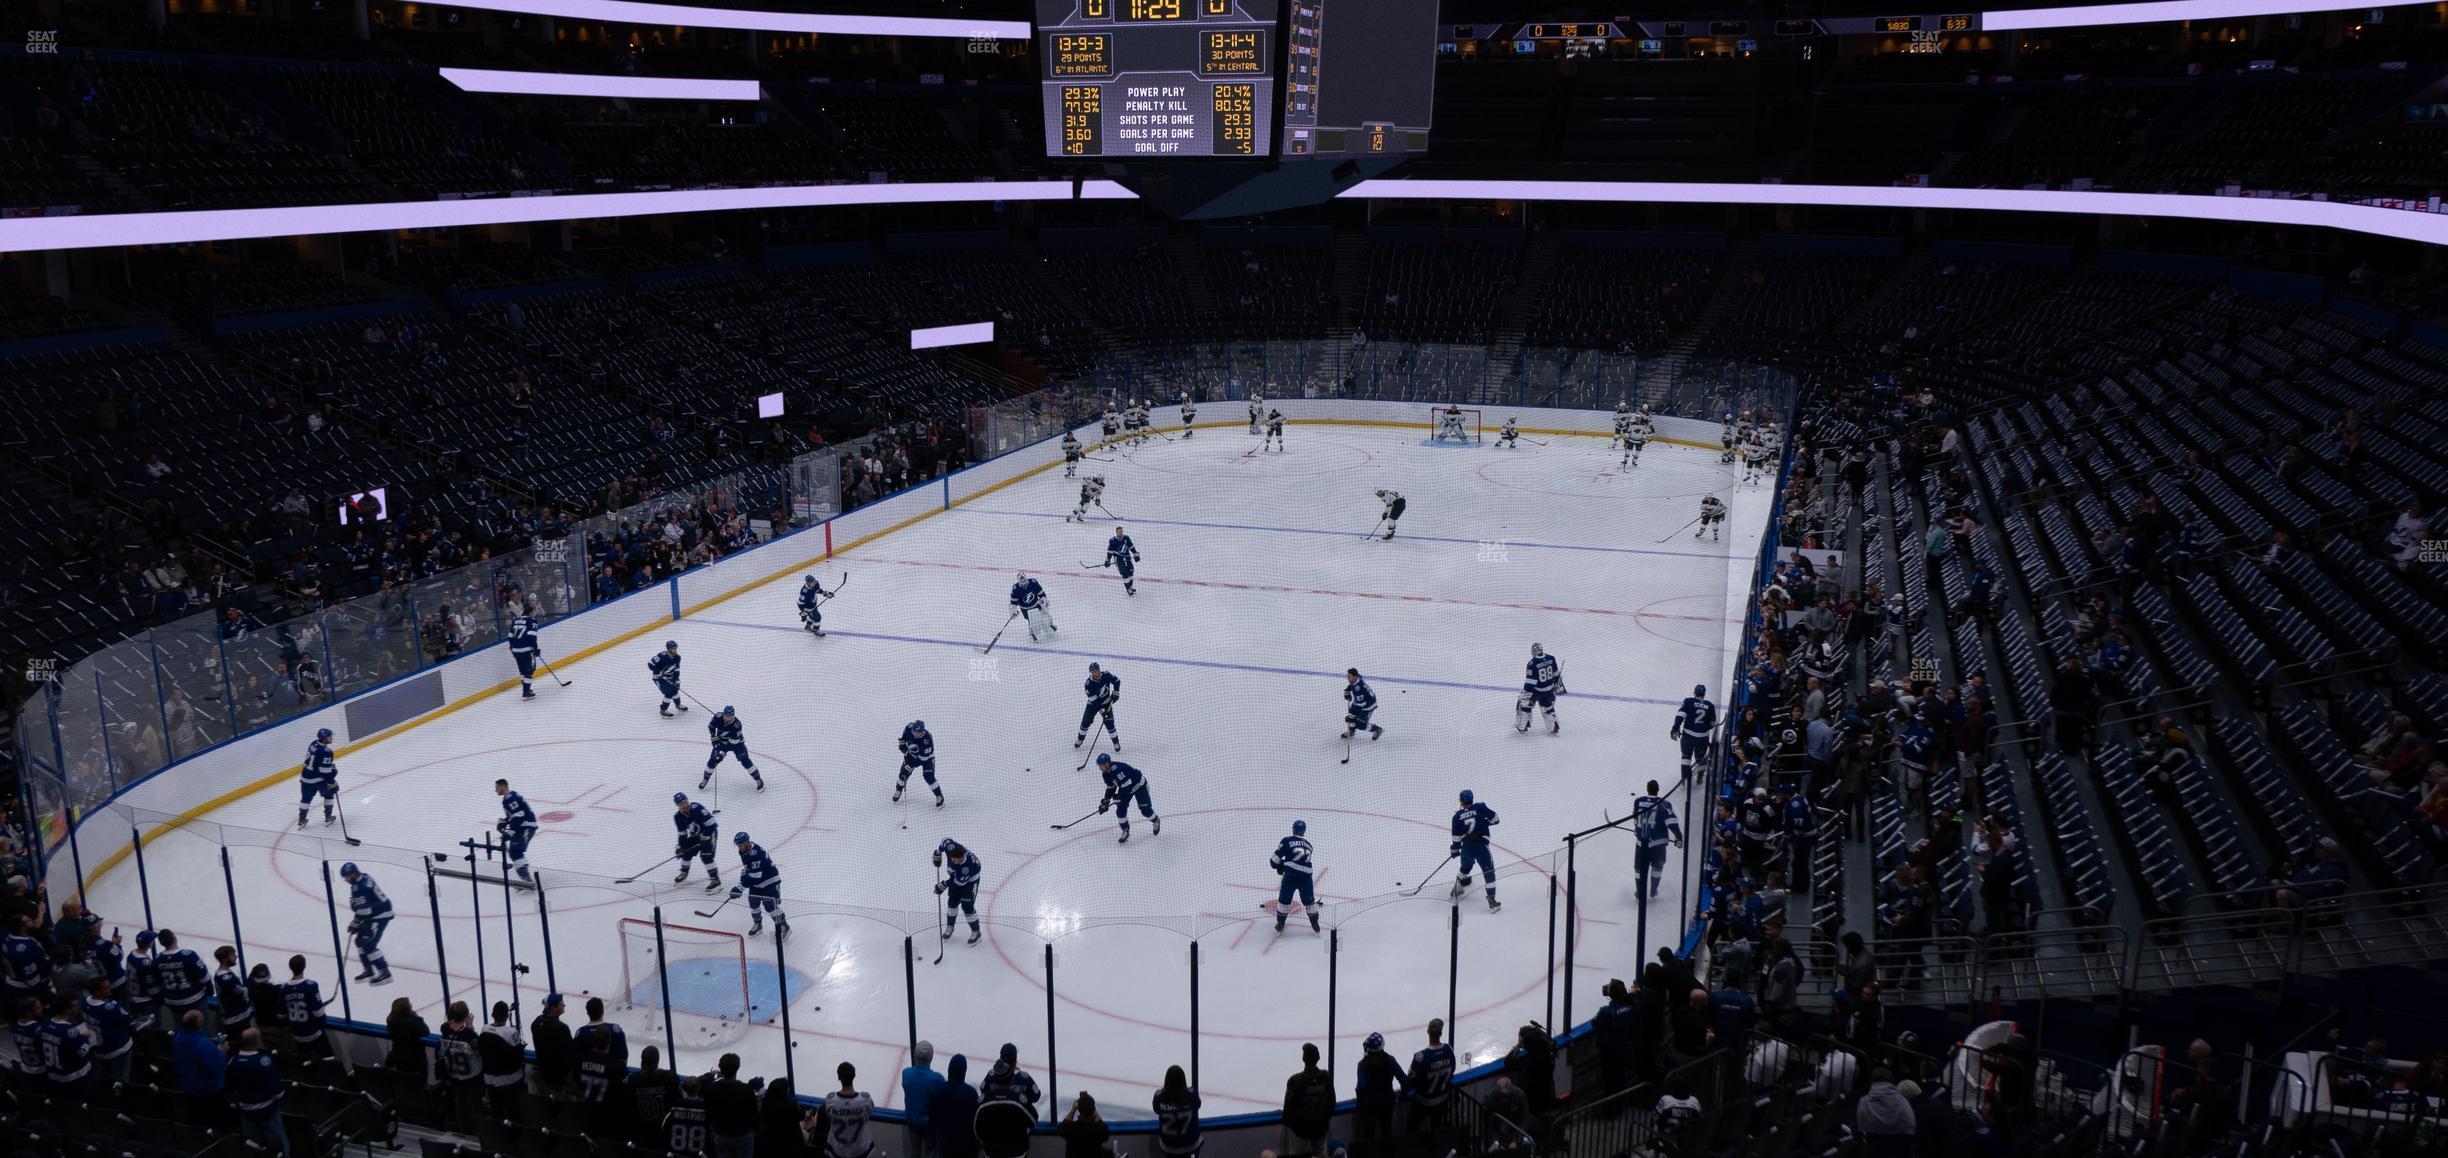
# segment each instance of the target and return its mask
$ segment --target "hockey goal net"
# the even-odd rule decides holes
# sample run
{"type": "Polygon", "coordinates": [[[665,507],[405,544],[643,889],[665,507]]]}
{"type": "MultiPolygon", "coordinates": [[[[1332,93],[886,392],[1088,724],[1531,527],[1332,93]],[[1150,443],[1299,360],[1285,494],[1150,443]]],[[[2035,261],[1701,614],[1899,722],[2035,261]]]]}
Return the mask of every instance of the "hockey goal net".
{"type": "Polygon", "coordinates": [[[1462,436],[1458,441],[1475,445],[1484,441],[1483,411],[1474,408],[1435,406],[1430,409],[1429,419],[1430,441],[1457,441],[1450,431],[1449,416],[1459,414],[1461,421],[1462,436]]]}
{"type": "Polygon", "coordinates": [[[714,1046],[736,1041],[753,1021],[746,939],[741,934],[713,929],[664,923],[659,936],[653,920],[630,918],[619,921],[623,985],[616,1005],[623,1028],[659,1041],[664,1034],[667,985],[671,1032],[676,1045],[714,1046]]]}

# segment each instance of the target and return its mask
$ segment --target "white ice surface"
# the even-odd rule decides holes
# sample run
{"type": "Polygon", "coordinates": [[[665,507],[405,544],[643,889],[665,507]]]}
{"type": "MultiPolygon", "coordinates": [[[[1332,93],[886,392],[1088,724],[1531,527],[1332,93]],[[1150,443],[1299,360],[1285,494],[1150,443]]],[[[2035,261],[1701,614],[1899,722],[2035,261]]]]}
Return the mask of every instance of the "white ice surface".
{"type": "MultiPolygon", "coordinates": [[[[722,869],[732,879],[731,832],[745,828],[780,865],[794,934],[781,950],[797,976],[789,1036],[803,1089],[820,1088],[843,1058],[892,1106],[909,1033],[901,938],[915,935],[917,1035],[971,1058],[973,1080],[1005,1040],[1046,1081],[1046,944],[1053,943],[1060,1090],[1096,1092],[1113,1118],[1140,1118],[1167,1064],[1189,1063],[1189,943],[1201,942],[1201,1082],[1209,1115],[1275,1109],[1302,1042],[1326,1037],[1329,954],[1299,915],[1279,940],[1261,906],[1275,899],[1267,855],[1295,817],[1309,822],[1329,927],[1340,928],[1338,1051],[1345,1070],[1371,1030],[1406,1057],[1446,1005],[1450,869],[1416,899],[1393,898],[1443,857],[1457,790],[1468,787],[1498,812],[1500,914],[1489,914],[1477,888],[1460,903],[1459,1046],[1467,1064],[1499,1058],[1522,1021],[1550,1018],[1548,874],[1562,868],[1562,834],[1623,813],[1642,779],[1676,780],[1671,708],[1700,681],[1721,703],[1748,576],[1772,497],[1700,449],[1657,444],[1627,473],[1590,437],[1519,449],[1424,447],[1416,430],[1299,424],[1285,454],[1248,455],[1257,440],[1232,427],[1107,454],[1105,505],[1123,517],[1145,557],[1134,598],[1098,562],[1113,519],[1065,524],[1077,487],[1053,469],[807,569],[850,584],[826,609],[827,639],[797,631],[793,581],[771,583],[668,628],[687,658],[685,688],[707,706],[736,705],[770,787],[760,795],[731,763],[701,795],[705,712],[659,719],[643,664],[659,638],[561,667],[574,686],[488,699],[350,755],[340,768],[356,849],[320,824],[299,832],[286,785],[236,801],[144,849],[153,919],[207,950],[232,934],[220,856],[226,845],[250,961],[304,953],[335,980],[321,863],[355,859],[384,885],[401,915],[385,942],[398,982],[348,990],[355,1018],[376,1023],[403,996],[438,1024],[441,998],[502,1000],[515,985],[530,1018],[549,972],[533,894],[505,921],[502,890],[443,878],[429,901],[421,856],[488,832],[498,813],[490,782],[505,775],[546,817],[531,858],[547,878],[553,976],[572,1004],[621,989],[621,917],[746,931],[741,905],[699,919],[715,899],[657,869],[635,886],[609,885],[671,851],[670,793],[685,789],[723,810],[722,869]],[[1120,675],[1122,757],[1145,771],[1166,829],[1119,846],[1110,814],[1057,833],[1096,802],[1100,786],[1071,744],[1091,659],[1120,675]],[[950,835],[984,857],[986,942],[937,952],[928,850],[950,835]],[[1515,733],[1513,704],[1533,640],[1561,660],[1561,735],[1515,733]],[[936,734],[949,807],[936,811],[917,780],[901,805],[889,804],[900,726],[916,717],[936,734]],[[1048,587],[1060,633],[1037,644],[1015,624],[988,661],[980,655],[1021,569],[1048,587]],[[1342,670],[1357,665],[1379,693],[1385,737],[1342,756],[1342,670]],[[1709,491],[1733,503],[1723,543],[1677,531],[1709,491]],[[1411,499],[1395,541],[1363,540],[1383,486],[1411,499]],[[436,903],[449,979],[436,969],[436,903]]],[[[1619,831],[1582,844],[1574,1020],[1587,1019],[1604,979],[1636,971],[1630,839],[1619,831]]],[[[785,1033],[773,1023],[720,1047],[681,1044],[684,1073],[736,1049],[755,1073],[780,1074],[785,1033]]],[[[92,884],[94,908],[133,931],[143,914],[132,860],[92,884]]],[[[1678,939],[1681,864],[1647,917],[1649,950],[1678,939]]],[[[770,934],[747,951],[771,961],[770,934]]]]}

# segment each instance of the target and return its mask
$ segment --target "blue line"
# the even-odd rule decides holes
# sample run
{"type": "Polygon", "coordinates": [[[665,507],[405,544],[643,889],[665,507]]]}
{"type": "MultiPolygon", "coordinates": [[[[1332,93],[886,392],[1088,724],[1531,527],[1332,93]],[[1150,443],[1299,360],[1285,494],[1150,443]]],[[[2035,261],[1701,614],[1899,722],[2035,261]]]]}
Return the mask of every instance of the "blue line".
{"type": "MultiPolygon", "coordinates": [[[[1695,552],[1567,544],[1413,535],[1402,537],[1411,541],[1470,544],[1498,542],[1507,547],[1707,559],[1723,562],[1731,557],[1725,553],[1695,552]]],[[[1361,534],[1345,531],[1145,518],[1116,520],[1135,524],[1311,535],[1358,539],[1361,534]]],[[[1023,518],[1064,519],[1068,516],[1049,513],[994,510],[970,506],[962,508],[963,513],[1023,518]]]]}
{"type": "MultiPolygon", "coordinates": [[[[1344,673],[1167,657],[1120,655],[1108,652],[1087,652],[1016,644],[1004,650],[1054,656],[1070,656],[1100,661],[1121,661],[1339,680],[1344,673]]],[[[1520,690],[1514,685],[1489,685],[1419,678],[1378,676],[1370,678],[1384,684],[1505,693],[1516,693],[1520,690]]],[[[826,636],[951,647],[976,648],[973,641],[830,630],[826,636]]],[[[1682,701],[1592,693],[1570,693],[1573,699],[1678,707],[1682,701]]],[[[804,629],[788,625],[758,624],[724,620],[701,620],[705,625],[795,633],[804,629]]]]}

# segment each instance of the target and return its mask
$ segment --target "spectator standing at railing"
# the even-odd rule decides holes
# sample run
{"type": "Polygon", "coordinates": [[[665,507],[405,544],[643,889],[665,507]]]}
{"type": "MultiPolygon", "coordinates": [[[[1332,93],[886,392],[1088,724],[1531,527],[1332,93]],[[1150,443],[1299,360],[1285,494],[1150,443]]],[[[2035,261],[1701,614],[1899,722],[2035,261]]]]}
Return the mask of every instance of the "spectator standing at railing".
{"type": "MultiPolygon", "coordinates": [[[[1631,1077],[1638,1023],[1633,994],[1621,979],[1610,979],[1601,990],[1607,1001],[1592,1018],[1592,1031],[1599,1055],[1601,1075],[1601,1097],[1625,1089],[1631,1077]]],[[[1367,1062],[1363,1059],[1363,1076],[1365,1081],[1367,1062]]]]}
{"type": "MultiPolygon", "coordinates": [[[[1398,1062],[1386,1051],[1383,1034],[1372,1032],[1364,1040],[1363,1053],[1356,1066],[1354,1128],[1356,1141],[1364,1144],[1392,1137],[1394,1113],[1399,1093],[1407,1087],[1407,1078],[1398,1062]]],[[[1160,1096],[1159,1115],[1163,1112],[1160,1096]]]]}
{"type": "Polygon", "coordinates": [[[1305,1043],[1301,1048],[1302,1069],[1287,1079],[1283,1107],[1283,1133],[1282,1154],[1287,1158],[1321,1153],[1330,1123],[1335,1099],[1331,1075],[1319,1066],[1320,1052],[1313,1043],[1305,1043]]]}
{"type": "Polygon", "coordinates": [[[955,1053],[948,1062],[942,1086],[936,1090],[930,1102],[929,1113],[933,1127],[935,1149],[941,1158],[975,1158],[978,1149],[975,1121],[980,1102],[977,1090],[966,1082],[968,1063],[965,1055],[955,1053]]]}
{"type": "Polygon", "coordinates": [[[910,1065],[903,1069],[900,1076],[905,1129],[907,1136],[905,1158],[926,1158],[934,1149],[933,1123],[930,1118],[930,1105],[934,1094],[945,1085],[945,1078],[932,1068],[933,1047],[930,1041],[920,1040],[913,1046],[910,1065]]]}

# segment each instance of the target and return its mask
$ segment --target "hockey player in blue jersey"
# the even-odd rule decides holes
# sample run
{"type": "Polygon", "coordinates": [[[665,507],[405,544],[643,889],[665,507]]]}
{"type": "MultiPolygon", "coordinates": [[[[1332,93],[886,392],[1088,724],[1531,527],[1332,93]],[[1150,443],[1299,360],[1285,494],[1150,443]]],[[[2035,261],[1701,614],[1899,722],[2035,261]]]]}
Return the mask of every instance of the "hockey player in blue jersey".
{"type": "Polygon", "coordinates": [[[537,623],[525,604],[519,604],[504,629],[510,652],[518,668],[523,700],[537,698],[531,683],[541,657],[537,623]]]}
{"type": "Polygon", "coordinates": [[[744,741],[744,730],[734,708],[728,705],[709,722],[710,752],[699,785],[701,791],[710,783],[714,771],[726,755],[733,756],[751,776],[757,791],[762,791],[765,786],[759,771],[754,765],[744,741]]]}
{"type": "Polygon", "coordinates": [[[533,881],[532,873],[526,862],[526,851],[540,827],[536,814],[520,795],[509,788],[506,779],[497,779],[495,787],[504,815],[495,827],[503,842],[503,855],[522,881],[533,881]]]}
{"type": "Polygon", "coordinates": [[[1496,893],[1496,875],[1490,850],[1490,830],[1498,821],[1497,814],[1485,804],[1477,802],[1473,793],[1466,789],[1459,793],[1459,807],[1452,816],[1450,854],[1459,858],[1458,874],[1450,895],[1457,900],[1470,888],[1474,864],[1484,873],[1487,904],[1491,913],[1501,909],[1496,893]]]}
{"type": "Polygon", "coordinates": [[[913,772],[921,772],[925,783],[932,790],[937,808],[944,806],[945,797],[937,778],[934,738],[921,719],[906,726],[898,741],[902,759],[892,799],[893,803],[898,803],[913,772]]]}
{"type": "Polygon", "coordinates": [[[1135,802],[1143,818],[1149,820],[1151,835],[1161,834],[1161,819],[1154,810],[1145,776],[1133,766],[1113,760],[1110,755],[1099,753],[1096,761],[1106,787],[1098,811],[1110,806],[1114,809],[1120,828],[1119,843],[1127,843],[1130,837],[1129,807],[1135,802]]]}
{"type": "Polygon", "coordinates": [[[797,604],[804,629],[818,637],[823,637],[821,606],[823,602],[831,593],[825,590],[815,575],[806,575],[798,594],[797,604]]]}
{"type": "Polygon", "coordinates": [[[1010,593],[1009,604],[1013,612],[1026,620],[1032,642],[1040,640],[1040,627],[1049,636],[1058,630],[1050,615],[1050,598],[1039,583],[1022,573],[1017,576],[1010,593]]]}
{"type": "Polygon", "coordinates": [[[681,696],[681,657],[676,640],[667,640],[662,650],[650,658],[647,666],[659,697],[659,713],[666,718],[671,717],[675,709],[686,713],[687,707],[681,696]]]}
{"type": "Polygon", "coordinates": [[[1347,686],[1343,693],[1347,701],[1346,728],[1342,738],[1350,739],[1361,729],[1367,730],[1373,742],[1382,736],[1384,729],[1371,723],[1371,717],[1378,704],[1377,698],[1355,667],[1347,670],[1347,686]]]}
{"type": "Polygon", "coordinates": [[[1085,684],[1086,703],[1075,740],[1075,749],[1083,746],[1100,716],[1104,727],[1116,750],[1120,748],[1118,731],[1113,712],[1114,705],[1118,703],[1120,682],[1116,676],[1103,670],[1099,664],[1091,662],[1085,684]]]}
{"type": "Polygon", "coordinates": [[[302,828],[307,822],[310,806],[318,796],[322,799],[324,818],[326,825],[334,822],[337,793],[335,753],[332,744],[334,734],[330,728],[320,728],[310,743],[301,765],[299,781],[300,801],[298,806],[297,825],[302,828]]]}
{"type": "Polygon", "coordinates": [[[1668,858],[1667,847],[1682,848],[1685,837],[1670,801],[1661,795],[1658,781],[1647,781],[1645,793],[1637,797],[1632,807],[1631,819],[1637,844],[1635,856],[1635,882],[1645,882],[1648,897],[1659,896],[1663,868],[1668,858]]]}
{"type": "Polygon", "coordinates": [[[692,869],[692,860],[702,860],[708,873],[707,893],[721,888],[719,868],[715,858],[718,826],[711,813],[701,804],[691,802],[683,792],[673,796],[676,839],[674,858],[679,862],[679,870],[672,883],[679,884],[686,881],[692,869]]]}
{"type": "Polygon", "coordinates": [[[1294,820],[1290,835],[1281,839],[1269,862],[1270,866],[1280,877],[1274,928],[1279,933],[1284,930],[1291,905],[1297,896],[1306,913],[1313,931],[1322,932],[1322,912],[1315,893],[1314,849],[1306,837],[1306,821],[1294,820]]]}
{"type": "Polygon", "coordinates": [[[1695,685],[1693,694],[1682,702],[1670,727],[1670,738],[1679,740],[1681,745],[1681,771],[1684,778],[1689,778],[1695,765],[1704,761],[1717,720],[1717,709],[1706,697],[1706,685],[1695,685]]]}
{"type": "Polygon", "coordinates": [[[982,876],[982,861],[953,839],[945,838],[933,853],[933,863],[945,872],[935,885],[936,892],[944,897],[944,920],[939,939],[948,940],[952,935],[957,919],[966,916],[970,928],[969,945],[976,945],[982,937],[982,928],[976,912],[976,895],[982,876]]]}
{"type": "Polygon", "coordinates": [[[1556,658],[1545,653],[1540,643],[1531,644],[1531,657],[1527,666],[1521,695],[1517,702],[1517,732],[1526,733],[1531,727],[1533,706],[1543,709],[1551,734],[1560,733],[1560,726],[1554,706],[1557,695],[1566,693],[1556,658]]]}
{"type": "Polygon", "coordinates": [[[752,918],[749,937],[762,932],[765,912],[773,913],[777,940],[786,938],[790,926],[779,904],[779,874],[765,850],[753,843],[745,831],[735,833],[732,839],[740,861],[740,883],[732,888],[730,895],[734,900],[746,893],[752,918]]]}
{"type": "Polygon", "coordinates": [[[374,985],[388,984],[393,978],[379,944],[394,916],[392,904],[371,876],[363,872],[353,863],[343,863],[339,873],[349,886],[349,902],[352,916],[347,929],[361,958],[362,970],[352,979],[374,985]]]}
{"type": "Polygon", "coordinates": [[[1117,526],[1108,542],[1106,552],[1106,563],[1114,567],[1121,578],[1127,595],[1135,596],[1135,565],[1141,557],[1133,541],[1122,527],[1117,526]]]}

